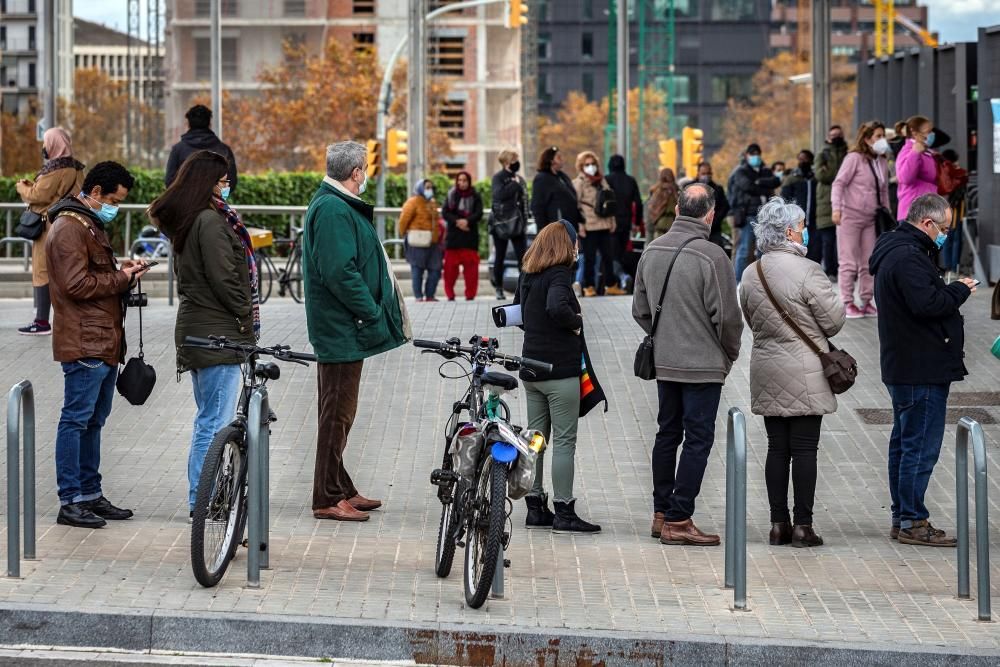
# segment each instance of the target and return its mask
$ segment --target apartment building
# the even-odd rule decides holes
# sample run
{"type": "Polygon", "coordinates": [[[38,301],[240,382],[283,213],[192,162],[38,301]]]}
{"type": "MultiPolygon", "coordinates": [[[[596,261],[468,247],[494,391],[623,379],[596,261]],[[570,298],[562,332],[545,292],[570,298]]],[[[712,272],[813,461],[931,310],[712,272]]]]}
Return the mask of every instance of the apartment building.
{"type": "MultiPolygon", "coordinates": [[[[520,40],[517,31],[505,29],[500,5],[453,13],[436,20],[428,29],[428,68],[431,76],[448,84],[447,101],[437,121],[450,137],[453,156],[447,159],[448,170],[468,169],[480,177],[493,172],[498,151],[510,147],[520,148],[521,123],[520,40]]],[[[259,90],[258,71],[282,62],[284,41],[294,40],[318,52],[329,38],[360,46],[373,45],[384,67],[394,48],[408,35],[408,0],[221,0],[221,28],[222,86],[231,93],[251,95],[259,90]]],[[[167,45],[166,130],[169,142],[186,128],[183,115],[194,97],[209,92],[210,67],[209,0],[169,0],[167,4],[167,45]]],[[[456,0],[428,0],[429,11],[456,0]]]]}
{"type": "MultiPolygon", "coordinates": [[[[43,107],[40,95],[45,85],[44,65],[42,55],[45,49],[44,4],[41,0],[0,0],[0,110],[23,117],[30,114],[40,115],[43,107]]],[[[56,60],[55,75],[57,96],[70,101],[73,95],[73,37],[72,0],[55,0],[55,47],[56,60]]]]}
{"type": "Polygon", "coordinates": [[[78,18],[74,19],[74,39],[73,52],[75,69],[97,69],[116,82],[131,81],[131,96],[137,101],[150,104],[157,108],[162,104],[164,89],[163,57],[164,51],[162,46],[157,50],[155,46],[145,41],[133,40],[130,47],[128,35],[103,25],[78,18]],[[132,61],[129,64],[129,51],[131,47],[132,61]]]}

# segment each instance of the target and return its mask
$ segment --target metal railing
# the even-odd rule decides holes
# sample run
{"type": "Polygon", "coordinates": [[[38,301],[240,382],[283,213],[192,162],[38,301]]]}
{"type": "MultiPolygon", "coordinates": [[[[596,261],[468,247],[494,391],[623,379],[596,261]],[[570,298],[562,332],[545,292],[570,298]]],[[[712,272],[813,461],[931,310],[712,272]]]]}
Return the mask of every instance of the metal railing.
{"type": "Polygon", "coordinates": [[[157,248],[162,247],[166,250],[167,270],[168,296],[168,305],[172,306],[174,302],[174,272],[173,268],[174,260],[174,255],[171,242],[167,239],[158,237],[154,239],[148,238],[140,238],[133,242],[129,251],[129,257],[135,256],[137,250],[141,249],[148,244],[154,244],[157,248]]]}
{"type": "Polygon", "coordinates": [[[734,590],[734,610],[748,611],[747,598],[746,509],[747,481],[747,445],[745,416],[739,408],[733,406],[728,412],[727,439],[726,494],[725,576],[725,588],[734,590]]]}
{"type": "Polygon", "coordinates": [[[260,387],[255,390],[250,399],[247,420],[248,464],[248,539],[247,586],[253,588],[260,588],[260,569],[269,569],[269,418],[270,410],[266,388],[260,387]]]}
{"type": "Polygon", "coordinates": [[[23,506],[24,556],[25,560],[34,560],[36,551],[35,490],[35,416],[33,386],[28,380],[23,380],[9,389],[7,405],[7,449],[6,453],[7,473],[7,577],[20,578],[20,521],[21,517],[20,462],[19,450],[23,444],[24,454],[23,487],[23,506]]]}
{"type": "Polygon", "coordinates": [[[957,512],[958,588],[958,599],[971,599],[970,588],[969,519],[968,500],[968,444],[971,436],[973,450],[976,503],[976,545],[978,621],[991,621],[988,498],[987,462],[984,433],[979,423],[968,417],[964,417],[958,422],[956,440],[956,490],[957,512]]]}
{"type": "Polygon", "coordinates": [[[19,244],[23,246],[22,250],[23,254],[24,270],[26,272],[31,271],[30,266],[32,257],[33,241],[19,237],[9,235],[13,232],[8,228],[7,235],[0,239],[0,246],[5,246],[7,250],[7,256],[10,257],[10,246],[19,244]]]}

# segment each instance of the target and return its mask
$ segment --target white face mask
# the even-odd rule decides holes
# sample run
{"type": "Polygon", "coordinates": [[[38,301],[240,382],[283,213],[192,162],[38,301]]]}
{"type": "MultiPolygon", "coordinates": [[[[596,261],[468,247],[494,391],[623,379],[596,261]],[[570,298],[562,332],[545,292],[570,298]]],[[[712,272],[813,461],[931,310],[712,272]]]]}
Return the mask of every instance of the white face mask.
{"type": "Polygon", "coordinates": [[[597,166],[592,164],[588,164],[583,167],[583,171],[589,176],[594,176],[597,172],[597,166]]]}
{"type": "Polygon", "coordinates": [[[884,155],[889,152],[890,146],[887,140],[883,137],[875,141],[872,146],[873,150],[879,155],[884,155]]]}

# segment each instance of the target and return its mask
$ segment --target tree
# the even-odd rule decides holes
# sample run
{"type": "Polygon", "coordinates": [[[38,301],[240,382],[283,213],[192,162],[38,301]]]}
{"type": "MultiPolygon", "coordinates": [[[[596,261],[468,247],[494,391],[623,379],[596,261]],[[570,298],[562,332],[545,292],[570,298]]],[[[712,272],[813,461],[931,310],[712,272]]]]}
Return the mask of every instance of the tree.
{"type": "Polygon", "coordinates": [[[41,145],[36,139],[37,118],[33,115],[22,119],[11,113],[3,113],[0,117],[0,165],[3,175],[18,175],[33,174],[42,166],[41,145]]]}
{"type": "MultiPolygon", "coordinates": [[[[723,182],[734,167],[748,144],[753,142],[761,145],[764,158],[768,163],[781,160],[794,165],[797,153],[804,148],[811,148],[811,87],[792,83],[788,77],[808,71],[808,63],[789,53],[782,53],[764,61],[760,69],[753,77],[753,92],[749,100],[744,102],[730,99],[722,130],[723,146],[711,157],[717,181],[723,182]]],[[[856,84],[853,68],[842,58],[836,58],[832,66],[831,118],[833,123],[842,125],[850,142],[856,84]]]]}
{"type": "Polygon", "coordinates": [[[126,115],[129,103],[124,82],[115,81],[97,69],[77,69],[74,76],[74,97],[71,104],[66,105],[64,101],[60,102],[60,124],[72,132],[74,157],[89,166],[108,159],[126,163],[125,147],[126,115]]]}

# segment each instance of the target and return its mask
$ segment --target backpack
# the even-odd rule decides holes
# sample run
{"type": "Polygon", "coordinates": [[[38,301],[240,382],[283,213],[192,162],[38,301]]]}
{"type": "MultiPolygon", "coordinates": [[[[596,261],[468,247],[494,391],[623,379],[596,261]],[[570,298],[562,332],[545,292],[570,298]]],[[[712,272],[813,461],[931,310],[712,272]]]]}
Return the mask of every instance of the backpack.
{"type": "Polygon", "coordinates": [[[598,216],[603,218],[615,216],[617,211],[617,198],[613,189],[607,188],[600,188],[597,197],[596,202],[595,211],[598,216]]]}
{"type": "Polygon", "coordinates": [[[937,159],[938,167],[937,183],[938,187],[938,194],[946,197],[955,192],[966,185],[969,177],[967,171],[955,164],[943,159],[937,159]]]}

